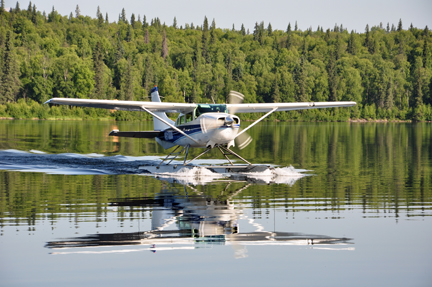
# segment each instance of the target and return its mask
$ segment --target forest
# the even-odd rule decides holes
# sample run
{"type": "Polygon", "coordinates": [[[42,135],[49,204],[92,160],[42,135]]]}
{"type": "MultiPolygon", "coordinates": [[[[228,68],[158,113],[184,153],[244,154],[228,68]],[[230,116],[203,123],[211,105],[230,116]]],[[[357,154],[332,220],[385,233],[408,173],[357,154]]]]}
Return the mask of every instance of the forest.
{"type": "MultiPolygon", "coordinates": [[[[38,11],[36,5],[30,2],[27,9],[21,9],[18,1],[15,8],[5,9],[4,0],[0,2],[0,118],[113,118],[119,120],[147,119],[146,113],[131,113],[42,105],[45,101],[54,97],[131,100],[148,101],[150,89],[156,85],[165,102],[225,103],[230,89],[244,94],[246,103],[320,101],[356,101],[358,106],[348,109],[333,109],[275,113],[270,120],[333,121],[344,121],[360,119],[377,120],[432,121],[432,88],[431,33],[428,28],[404,27],[401,19],[397,25],[388,23],[370,27],[366,25],[364,32],[349,31],[337,23],[333,28],[318,27],[300,31],[295,20],[287,22],[287,30],[273,30],[271,23],[257,22],[252,32],[243,26],[226,29],[217,28],[216,20],[203,19],[203,23],[179,25],[174,17],[172,24],[161,23],[159,18],[147,19],[145,15],[127,15],[124,8],[116,19],[112,19],[98,7],[94,18],[82,15],[78,5],[73,14],[62,16],[54,8],[49,13],[38,11]]],[[[251,118],[260,115],[245,115],[251,118]]]]}

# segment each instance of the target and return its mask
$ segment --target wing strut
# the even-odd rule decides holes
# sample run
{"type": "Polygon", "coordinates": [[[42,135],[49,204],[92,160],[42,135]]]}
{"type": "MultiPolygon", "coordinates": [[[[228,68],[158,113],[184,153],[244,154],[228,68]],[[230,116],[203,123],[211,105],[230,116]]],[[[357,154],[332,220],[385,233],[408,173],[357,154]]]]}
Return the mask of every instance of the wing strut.
{"type": "Polygon", "coordinates": [[[175,130],[182,134],[196,143],[200,145],[202,144],[196,140],[188,135],[186,133],[179,129],[175,126],[163,119],[154,113],[153,113],[147,109],[143,106],[141,106],[142,109],[154,117],[158,119],[166,124],[175,130]]]}
{"type": "Polygon", "coordinates": [[[267,113],[259,119],[250,125],[246,128],[241,131],[241,132],[237,134],[236,138],[240,135],[242,134],[249,129],[262,120],[272,113],[276,111],[279,108],[277,107],[275,108],[274,108],[269,112],[267,113]]]}

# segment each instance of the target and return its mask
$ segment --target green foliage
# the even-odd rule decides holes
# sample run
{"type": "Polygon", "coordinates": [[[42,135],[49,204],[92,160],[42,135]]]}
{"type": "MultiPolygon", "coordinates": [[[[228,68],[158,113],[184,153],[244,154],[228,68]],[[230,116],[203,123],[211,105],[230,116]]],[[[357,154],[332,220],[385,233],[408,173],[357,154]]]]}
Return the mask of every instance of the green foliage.
{"type": "MultiPolygon", "coordinates": [[[[193,102],[226,102],[229,90],[237,90],[245,95],[245,102],[356,101],[358,106],[350,110],[350,117],[426,120],[432,101],[432,54],[430,50],[432,36],[429,30],[412,27],[404,31],[401,19],[397,27],[387,28],[366,26],[365,33],[348,32],[340,25],[326,31],[320,26],[314,33],[311,29],[299,31],[296,22],[293,29],[288,25],[287,31],[274,30],[270,23],[257,22],[252,35],[245,32],[244,24],[239,31],[217,28],[214,18],[210,26],[206,16],[202,26],[187,25],[179,26],[175,17],[172,26],[163,25],[158,17],[148,23],[145,15],[142,22],[132,14],[129,23],[125,9],[121,11],[119,21],[111,23],[104,19],[98,6],[95,18],[81,16],[78,5],[71,17],[61,15],[54,9],[45,17],[31,2],[27,10],[14,9],[13,13],[2,11],[2,20],[5,24],[0,27],[0,103],[13,103],[20,99],[31,100],[42,103],[52,97],[148,100],[149,90],[157,84],[164,101],[193,102]]],[[[346,116],[325,111],[311,111],[306,113],[277,113],[272,118],[282,120],[340,120],[346,116]]],[[[42,117],[56,116],[56,112],[49,109],[46,116],[43,112],[42,117]]],[[[127,119],[136,117],[117,114],[116,118],[127,119]]],[[[100,113],[84,112],[85,117],[100,113]]],[[[21,118],[25,113],[17,113],[21,118]]],[[[246,115],[252,119],[255,115],[246,115]]]]}

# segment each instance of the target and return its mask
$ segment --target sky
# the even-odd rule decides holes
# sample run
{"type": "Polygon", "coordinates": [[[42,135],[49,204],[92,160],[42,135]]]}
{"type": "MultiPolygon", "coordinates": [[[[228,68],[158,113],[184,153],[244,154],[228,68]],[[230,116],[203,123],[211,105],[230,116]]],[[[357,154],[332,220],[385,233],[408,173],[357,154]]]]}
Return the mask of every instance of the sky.
{"type": "MultiPolygon", "coordinates": [[[[278,0],[216,0],[212,1],[202,0],[161,0],[157,1],[139,0],[125,0],[121,1],[105,0],[77,0],[73,1],[33,0],[32,3],[36,5],[37,10],[49,13],[53,6],[62,15],[75,14],[75,9],[78,4],[82,15],[87,15],[95,18],[98,5],[103,15],[107,12],[110,22],[117,21],[119,15],[124,7],[128,20],[133,12],[136,17],[146,15],[147,21],[157,17],[171,27],[176,16],[178,26],[192,23],[196,25],[202,25],[205,15],[209,20],[209,25],[214,18],[218,28],[230,28],[234,25],[238,31],[243,23],[252,33],[255,23],[264,21],[265,28],[270,21],[273,29],[286,30],[289,22],[293,26],[297,20],[299,30],[305,30],[311,27],[315,31],[319,25],[325,29],[342,25],[350,31],[364,32],[367,23],[370,27],[377,26],[382,22],[385,28],[388,23],[396,25],[402,18],[403,28],[407,29],[412,22],[414,27],[423,28],[427,25],[431,30],[432,26],[432,0],[364,0],[360,1],[346,0],[304,0],[300,1],[278,0]]],[[[5,7],[15,7],[17,0],[5,0],[5,7]]],[[[19,1],[21,9],[28,9],[29,0],[19,1]]]]}

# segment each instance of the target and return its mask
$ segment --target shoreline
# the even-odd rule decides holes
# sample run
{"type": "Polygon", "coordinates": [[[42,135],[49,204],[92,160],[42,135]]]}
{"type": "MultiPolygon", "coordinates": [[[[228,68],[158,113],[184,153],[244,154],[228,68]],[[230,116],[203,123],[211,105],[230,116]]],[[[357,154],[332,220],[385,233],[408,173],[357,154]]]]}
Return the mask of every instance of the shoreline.
{"type": "MultiPolygon", "coordinates": [[[[82,118],[74,118],[76,117],[70,118],[67,117],[63,118],[54,118],[40,119],[35,117],[33,118],[18,118],[18,119],[11,117],[0,117],[0,120],[26,120],[39,121],[37,120],[46,121],[85,121],[89,120],[102,121],[118,121],[113,118],[86,118],[88,119],[82,118]]],[[[355,123],[413,123],[413,120],[385,119],[349,119],[344,122],[355,123]]],[[[276,119],[270,121],[277,122],[324,122],[322,121],[295,121],[291,120],[285,121],[276,119]]],[[[431,123],[432,121],[419,121],[425,123],[431,123]]],[[[250,122],[254,120],[242,120],[246,122],[250,122]]],[[[138,120],[141,121],[150,121],[148,120],[138,120]]],[[[327,121],[330,122],[339,122],[337,121],[327,121]]],[[[131,120],[134,121],[136,120],[131,120]]]]}

